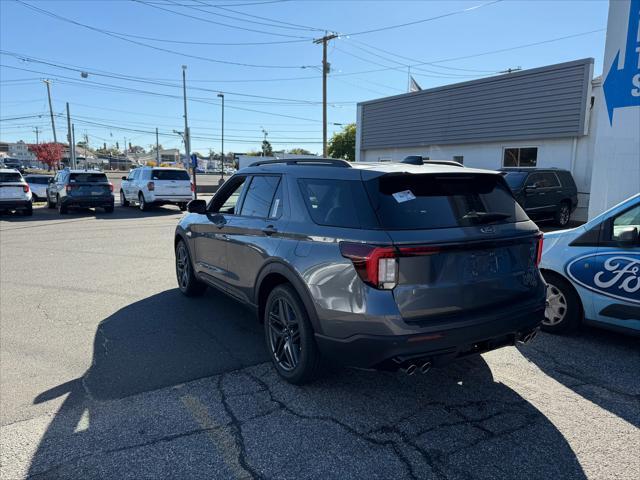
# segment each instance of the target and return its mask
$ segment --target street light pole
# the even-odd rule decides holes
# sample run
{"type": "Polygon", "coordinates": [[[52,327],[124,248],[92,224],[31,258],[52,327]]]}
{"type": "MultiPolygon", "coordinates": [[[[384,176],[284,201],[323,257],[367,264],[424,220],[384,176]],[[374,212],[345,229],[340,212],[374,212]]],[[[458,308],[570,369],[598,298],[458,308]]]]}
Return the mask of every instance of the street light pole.
{"type": "Polygon", "coordinates": [[[222,184],[224,181],[223,175],[224,163],[224,94],[218,93],[217,97],[221,98],[222,104],[221,103],[222,108],[221,109],[222,113],[221,126],[221,163],[220,180],[219,184],[222,184]]]}
{"type": "MultiPolygon", "coordinates": [[[[185,153],[188,163],[191,163],[191,159],[190,157],[191,153],[190,148],[190,134],[188,124],[187,106],[186,85],[186,72],[187,66],[182,64],[183,93],[184,113],[184,119],[185,129],[184,133],[185,153]]],[[[192,172],[194,191],[194,199],[197,199],[197,182],[196,171],[197,165],[192,165],[192,172]]]]}
{"type": "Polygon", "coordinates": [[[53,111],[52,106],[52,104],[50,86],[50,80],[43,80],[47,87],[48,101],[49,105],[50,113],[52,128],[53,131],[54,143],[57,143],[57,138],[55,124],[53,111]]]}

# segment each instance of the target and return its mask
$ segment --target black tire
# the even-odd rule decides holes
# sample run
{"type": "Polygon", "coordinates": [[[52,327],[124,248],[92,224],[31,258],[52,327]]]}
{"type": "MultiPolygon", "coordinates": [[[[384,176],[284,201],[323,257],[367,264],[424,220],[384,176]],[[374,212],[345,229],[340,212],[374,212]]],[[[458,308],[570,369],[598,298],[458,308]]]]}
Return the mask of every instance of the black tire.
{"type": "Polygon", "coordinates": [[[186,211],[187,207],[187,204],[185,203],[180,203],[178,204],[180,211],[186,211]]]}
{"type": "Polygon", "coordinates": [[[142,192],[140,192],[138,196],[139,205],[139,209],[142,211],[148,211],[150,208],[146,201],[145,202],[144,196],[142,192]]]}
{"type": "Polygon", "coordinates": [[[547,284],[547,307],[545,310],[545,319],[542,325],[542,330],[552,333],[567,333],[576,329],[579,327],[583,316],[583,308],[579,296],[571,284],[561,276],[552,272],[543,272],[543,276],[547,284]]]}
{"type": "Polygon", "coordinates": [[[57,207],[58,205],[58,210],[60,215],[63,215],[68,213],[68,207],[66,206],[61,202],[59,197],[58,196],[56,203],[57,207]]]}
{"type": "Polygon", "coordinates": [[[182,293],[188,297],[201,296],[207,288],[205,284],[198,280],[195,276],[188,248],[184,241],[180,240],[177,244],[175,249],[176,265],[176,276],[179,288],[182,293]]]}
{"type": "Polygon", "coordinates": [[[123,191],[121,189],[120,192],[120,196],[121,206],[124,207],[128,207],[130,204],[128,200],[126,200],[126,197],[123,191]]]}
{"type": "Polygon", "coordinates": [[[566,201],[562,201],[558,209],[555,214],[554,221],[557,226],[563,227],[567,226],[570,220],[571,210],[570,203],[566,201]]]}
{"type": "Polygon", "coordinates": [[[105,214],[106,213],[113,213],[114,211],[114,205],[112,205],[110,206],[104,207],[105,214]]]}
{"type": "Polygon", "coordinates": [[[29,207],[23,211],[23,215],[28,216],[32,216],[33,214],[33,209],[32,205],[29,205],[29,207]]]}
{"type": "Polygon", "coordinates": [[[47,208],[52,209],[56,208],[56,204],[50,200],[49,196],[47,194],[47,208]]]}
{"type": "Polygon", "coordinates": [[[307,312],[295,289],[290,284],[283,284],[274,288],[268,296],[264,310],[264,330],[267,349],[278,374],[288,382],[296,385],[300,385],[314,381],[321,375],[323,362],[315,341],[313,329],[309,320],[307,312]],[[286,316],[287,320],[283,321],[286,316]]]}

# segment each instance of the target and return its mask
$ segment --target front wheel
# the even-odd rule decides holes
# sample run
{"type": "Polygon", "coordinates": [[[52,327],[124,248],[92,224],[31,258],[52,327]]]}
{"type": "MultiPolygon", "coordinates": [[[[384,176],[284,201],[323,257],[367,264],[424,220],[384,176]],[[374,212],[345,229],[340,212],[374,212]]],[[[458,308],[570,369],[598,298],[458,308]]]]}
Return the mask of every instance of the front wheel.
{"type": "Polygon", "coordinates": [[[50,199],[48,193],[47,196],[47,208],[52,209],[54,209],[56,206],[55,202],[52,202],[50,199]]]}
{"type": "Polygon", "coordinates": [[[264,311],[264,322],[265,338],[271,359],[279,375],[292,384],[301,385],[315,380],[321,374],[321,356],[315,341],[312,327],[305,308],[297,293],[290,285],[285,284],[278,286],[272,290],[268,297],[264,311]]]}
{"type": "Polygon", "coordinates": [[[206,291],[206,285],[200,281],[195,277],[188,249],[184,241],[180,240],[176,247],[176,274],[179,288],[184,295],[189,296],[200,296],[206,291]]]}
{"type": "Polygon", "coordinates": [[[120,200],[121,206],[126,207],[130,206],[129,205],[129,201],[127,200],[125,195],[123,191],[121,189],[120,194],[120,200]]]}
{"type": "Polygon", "coordinates": [[[578,295],[569,282],[560,276],[550,272],[544,272],[543,275],[547,284],[547,289],[545,315],[542,325],[542,329],[551,333],[566,333],[576,329],[579,326],[582,315],[582,307],[580,299],[578,295]]]}
{"type": "Polygon", "coordinates": [[[68,212],[68,208],[61,202],[59,197],[58,196],[56,203],[58,207],[59,214],[62,215],[67,214],[68,212]]]}
{"type": "Polygon", "coordinates": [[[186,211],[187,207],[187,204],[185,203],[180,203],[178,204],[180,211],[186,211]]]}
{"type": "Polygon", "coordinates": [[[562,202],[556,212],[555,217],[555,222],[558,226],[565,227],[569,222],[571,213],[569,204],[566,202],[562,202]]]}

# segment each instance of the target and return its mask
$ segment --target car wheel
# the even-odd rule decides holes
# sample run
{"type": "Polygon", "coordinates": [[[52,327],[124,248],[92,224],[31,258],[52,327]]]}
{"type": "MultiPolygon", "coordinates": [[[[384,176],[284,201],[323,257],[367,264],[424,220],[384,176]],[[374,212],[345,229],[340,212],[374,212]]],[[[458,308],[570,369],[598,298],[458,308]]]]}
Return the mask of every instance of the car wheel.
{"type": "Polygon", "coordinates": [[[138,197],[139,205],[139,209],[142,211],[148,211],[149,209],[149,207],[145,200],[144,195],[141,193],[140,192],[138,197]]]}
{"type": "Polygon", "coordinates": [[[124,193],[121,189],[120,194],[120,202],[122,207],[127,207],[129,206],[129,202],[126,198],[124,193]]]}
{"type": "Polygon", "coordinates": [[[301,385],[315,380],[321,373],[322,362],[320,353],[315,342],[313,331],[305,308],[297,293],[289,284],[276,286],[269,295],[264,310],[264,324],[265,338],[271,359],[279,375],[292,384],[301,385]]]}
{"type": "Polygon", "coordinates": [[[105,214],[106,213],[113,213],[114,211],[114,205],[112,205],[110,206],[104,207],[105,214]]]}
{"type": "Polygon", "coordinates": [[[571,211],[570,210],[570,205],[566,202],[562,202],[555,215],[555,223],[559,226],[564,227],[569,223],[571,211]]]}
{"type": "Polygon", "coordinates": [[[58,207],[59,214],[63,215],[68,213],[68,207],[64,205],[63,204],[60,200],[60,199],[58,196],[56,203],[56,204],[58,207]]]}
{"type": "Polygon", "coordinates": [[[184,241],[180,240],[177,245],[175,253],[176,259],[176,274],[179,288],[182,293],[187,296],[199,296],[203,294],[207,286],[196,278],[193,269],[188,249],[184,241]]]}
{"type": "Polygon", "coordinates": [[[187,204],[185,203],[181,203],[179,204],[178,204],[180,211],[186,211],[187,207],[187,204]]]}
{"type": "Polygon", "coordinates": [[[23,214],[26,216],[32,216],[33,214],[33,209],[32,205],[29,205],[28,208],[23,211],[23,214]]]}
{"type": "Polygon", "coordinates": [[[560,276],[549,272],[544,272],[543,275],[547,284],[547,289],[545,315],[542,325],[542,329],[548,332],[555,333],[565,333],[574,330],[579,326],[583,311],[581,302],[577,293],[570,283],[560,276]]]}
{"type": "Polygon", "coordinates": [[[47,194],[47,208],[52,209],[56,207],[56,204],[50,200],[49,196],[47,194]]]}

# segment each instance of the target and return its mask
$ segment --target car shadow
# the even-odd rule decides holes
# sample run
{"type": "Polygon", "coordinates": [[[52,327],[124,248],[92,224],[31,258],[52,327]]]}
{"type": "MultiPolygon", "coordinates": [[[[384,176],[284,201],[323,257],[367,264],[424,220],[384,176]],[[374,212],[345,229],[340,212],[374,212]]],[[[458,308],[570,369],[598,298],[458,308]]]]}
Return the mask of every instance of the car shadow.
{"type": "Polygon", "coordinates": [[[0,214],[0,221],[6,221],[14,223],[19,223],[39,221],[54,221],[93,218],[101,220],[112,220],[142,218],[155,217],[163,217],[178,216],[184,214],[178,207],[169,205],[154,207],[147,211],[142,211],[135,207],[121,207],[116,205],[113,213],[107,213],[101,208],[70,208],[67,214],[61,215],[57,209],[50,209],[43,205],[35,204],[32,216],[25,216],[18,212],[4,213],[0,214]]]}
{"type": "Polygon", "coordinates": [[[640,343],[638,338],[598,328],[583,326],[579,331],[568,335],[539,334],[533,343],[518,346],[520,353],[536,365],[545,373],[591,402],[625,420],[640,429],[640,343]]]}
{"type": "MultiPolygon", "coordinates": [[[[102,321],[95,334],[91,366],[81,378],[73,379],[39,394],[33,401],[38,404],[66,395],[63,403],[50,422],[30,461],[28,475],[37,478],[209,478],[225,478],[216,457],[229,455],[238,441],[259,446],[238,461],[260,463],[262,458],[277,458],[282,454],[280,441],[259,442],[259,438],[280,438],[293,422],[301,438],[314,439],[320,435],[314,421],[328,421],[322,432],[339,430],[334,438],[318,442],[306,450],[299,477],[313,477],[317,461],[332,461],[324,449],[335,441],[341,445],[340,457],[354,459],[340,466],[341,477],[365,478],[366,461],[359,461],[363,441],[371,443],[367,450],[382,469],[400,468],[393,476],[400,478],[428,476],[426,471],[416,475],[375,456],[374,447],[399,442],[397,450],[409,449],[436,469],[456,478],[515,478],[528,471],[529,478],[584,478],[584,474],[570,446],[553,424],[539,411],[510,388],[494,380],[490,369],[482,357],[469,358],[425,375],[411,376],[343,369],[308,387],[295,387],[280,380],[267,360],[261,326],[249,311],[214,291],[198,298],[185,298],[176,288],[128,305],[102,321]],[[224,448],[216,450],[206,437],[196,437],[199,422],[215,423],[207,412],[222,411],[221,415],[249,416],[267,395],[278,399],[273,414],[288,417],[273,423],[243,425],[243,440],[222,441],[224,448]],[[243,383],[262,384],[255,391],[243,383]],[[291,414],[295,411],[304,412],[304,419],[291,414]],[[128,452],[135,456],[135,460],[120,456],[128,452]],[[355,434],[363,438],[348,441],[355,434]]],[[[210,424],[204,431],[216,441],[223,432],[210,424]]],[[[281,477],[283,472],[267,472],[266,477],[281,477]]]]}

